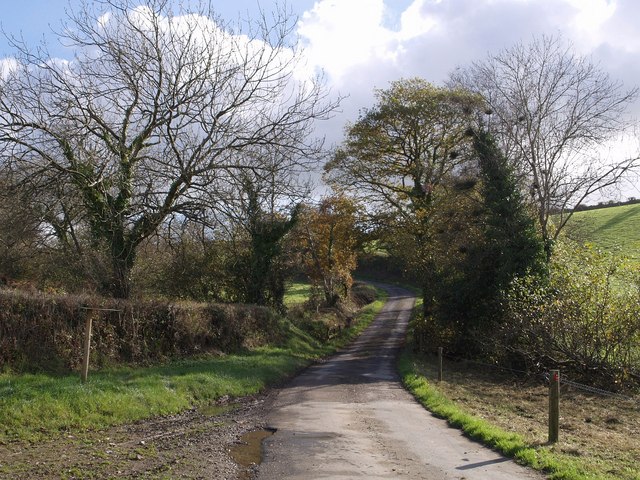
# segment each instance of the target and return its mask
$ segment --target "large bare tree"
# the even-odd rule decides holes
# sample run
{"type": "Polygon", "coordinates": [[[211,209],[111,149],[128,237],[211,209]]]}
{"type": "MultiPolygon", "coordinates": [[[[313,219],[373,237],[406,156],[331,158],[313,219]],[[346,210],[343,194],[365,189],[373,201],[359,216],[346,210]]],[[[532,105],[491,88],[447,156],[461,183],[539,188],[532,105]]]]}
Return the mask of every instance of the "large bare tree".
{"type": "Polygon", "coordinates": [[[637,88],[626,89],[590,60],[573,52],[571,46],[561,38],[543,36],[527,44],[521,43],[458,70],[452,76],[451,85],[465,88],[480,93],[487,103],[486,120],[493,135],[498,138],[505,153],[514,162],[525,179],[535,206],[548,255],[552,244],[573,213],[573,209],[591,195],[618,182],[625,174],[638,165],[638,155],[618,157],[604,154],[603,144],[619,137],[631,125],[625,112],[637,94],[637,88]]]}
{"type": "Polygon", "coordinates": [[[131,293],[129,276],[138,246],[172,215],[193,215],[203,208],[206,190],[215,189],[224,171],[248,168],[259,170],[264,167],[258,163],[247,165],[238,161],[246,150],[274,146],[289,153],[286,158],[302,158],[317,151],[319,144],[308,140],[315,120],[327,117],[335,107],[319,76],[302,76],[300,51],[291,41],[295,19],[284,10],[232,28],[217,17],[207,1],[187,12],[168,0],[87,0],[69,14],[58,39],[75,53],[70,61],[50,57],[45,44],[34,49],[14,40],[15,56],[0,81],[0,145],[3,160],[20,172],[24,181],[43,186],[42,177],[57,178],[78,193],[93,240],[104,247],[111,262],[111,275],[106,289],[114,296],[126,297],[131,293]]]}

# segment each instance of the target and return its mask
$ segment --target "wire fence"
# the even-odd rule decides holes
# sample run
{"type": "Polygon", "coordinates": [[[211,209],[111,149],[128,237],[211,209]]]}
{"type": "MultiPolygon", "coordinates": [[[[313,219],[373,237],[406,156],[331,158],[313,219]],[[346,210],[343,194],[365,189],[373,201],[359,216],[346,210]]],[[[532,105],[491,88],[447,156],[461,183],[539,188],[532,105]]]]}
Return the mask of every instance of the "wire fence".
{"type": "MultiPolygon", "coordinates": [[[[593,394],[604,396],[615,399],[629,402],[634,403],[640,406],[640,399],[609,391],[592,386],[575,382],[570,380],[565,377],[561,379],[561,384],[569,386],[575,389],[583,391],[588,393],[593,394]]],[[[546,374],[546,375],[548,380],[548,374],[546,374]]]]}
{"type": "MultiPolygon", "coordinates": [[[[563,375],[560,382],[562,386],[566,386],[589,394],[602,396],[617,400],[628,402],[640,407],[640,397],[634,397],[610,391],[590,385],[577,382],[570,379],[563,375]]],[[[476,365],[495,370],[530,378],[535,377],[539,377],[547,385],[550,381],[550,376],[548,371],[541,373],[532,373],[532,372],[474,360],[463,359],[463,363],[476,365]]],[[[460,361],[457,358],[445,355],[443,355],[443,358],[455,361],[460,361]]]]}
{"type": "MultiPolygon", "coordinates": [[[[445,380],[444,367],[444,359],[450,360],[459,363],[478,366],[495,371],[508,372],[509,374],[536,380],[548,386],[548,443],[554,443],[558,442],[561,426],[560,408],[561,400],[561,387],[576,390],[592,395],[606,397],[606,402],[611,408],[612,404],[611,400],[618,402],[625,402],[624,410],[631,409],[640,413],[640,396],[633,397],[601,388],[574,381],[565,377],[559,369],[553,369],[542,372],[533,372],[480,361],[456,358],[445,355],[443,348],[438,348],[437,367],[437,378],[439,382],[445,380]]],[[[591,423],[590,416],[589,419],[587,423],[591,423]]],[[[456,383],[455,379],[450,383],[456,383]]],[[[635,411],[632,415],[636,415],[635,411]]]]}

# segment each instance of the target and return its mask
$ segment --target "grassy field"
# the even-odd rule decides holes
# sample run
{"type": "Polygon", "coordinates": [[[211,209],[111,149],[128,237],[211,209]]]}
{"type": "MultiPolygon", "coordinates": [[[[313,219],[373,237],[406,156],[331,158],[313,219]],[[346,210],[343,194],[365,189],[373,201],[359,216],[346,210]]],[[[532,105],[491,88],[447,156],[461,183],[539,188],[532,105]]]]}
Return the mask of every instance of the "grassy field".
{"type": "Polygon", "coordinates": [[[284,300],[286,306],[290,306],[302,303],[309,299],[311,292],[311,286],[309,283],[301,282],[292,282],[287,285],[287,292],[284,300]]]}
{"type": "Polygon", "coordinates": [[[571,218],[567,226],[567,233],[571,238],[584,242],[590,242],[606,250],[620,253],[631,258],[640,263],[640,204],[628,205],[577,212],[571,218]]]}
{"type": "MultiPolygon", "coordinates": [[[[112,425],[128,423],[160,415],[173,414],[193,408],[205,406],[224,396],[242,396],[257,393],[268,385],[280,382],[311,362],[331,353],[354,337],[373,319],[384,303],[384,298],[381,294],[379,299],[361,310],[352,328],[343,330],[327,344],[321,344],[286,320],[281,320],[286,339],[282,344],[231,354],[176,361],[144,368],[119,368],[92,372],[87,383],[81,384],[77,374],[58,376],[40,374],[16,375],[8,373],[0,374],[0,443],[19,441],[36,441],[87,429],[101,429],[112,425]]],[[[299,287],[294,294],[300,296],[299,287]]]]}

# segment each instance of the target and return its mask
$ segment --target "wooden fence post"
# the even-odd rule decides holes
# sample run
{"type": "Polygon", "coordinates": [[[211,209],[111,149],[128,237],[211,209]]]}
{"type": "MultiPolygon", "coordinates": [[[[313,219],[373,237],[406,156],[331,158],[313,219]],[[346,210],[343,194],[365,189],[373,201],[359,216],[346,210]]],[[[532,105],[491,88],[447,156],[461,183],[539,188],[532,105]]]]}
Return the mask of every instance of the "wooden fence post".
{"type": "Polygon", "coordinates": [[[558,441],[559,435],[559,409],[560,387],[560,370],[550,370],[549,385],[549,428],[548,439],[549,443],[554,443],[558,441]]]}
{"type": "Polygon", "coordinates": [[[438,347],[438,382],[441,382],[443,379],[443,347],[438,347]]]}
{"type": "Polygon", "coordinates": [[[92,324],[93,312],[87,308],[87,313],[85,323],[84,340],[84,344],[83,361],[81,375],[81,380],[83,383],[87,381],[88,374],[91,342],[92,324]]]}

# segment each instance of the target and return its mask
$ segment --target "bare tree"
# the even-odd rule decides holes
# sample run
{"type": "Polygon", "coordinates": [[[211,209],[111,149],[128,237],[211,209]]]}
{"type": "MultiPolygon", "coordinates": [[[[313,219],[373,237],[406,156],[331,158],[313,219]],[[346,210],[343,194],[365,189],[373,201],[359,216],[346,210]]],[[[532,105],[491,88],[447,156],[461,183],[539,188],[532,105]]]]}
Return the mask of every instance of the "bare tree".
{"type": "Polygon", "coordinates": [[[637,87],[626,91],[621,83],[613,80],[602,69],[587,58],[575,54],[569,45],[560,38],[544,36],[526,44],[519,44],[459,70],[452,75],[451,85],[466,88],[482,95],[487,103],[488,121],[492,134],[498,138],[505,153],[516,165],[528,183],[532,199],[537,207],[537,215],[548,256],[552,244],[573,213],[573,208],[581,204],[588,196],[617,183],[625,174],[638,165],[638,156],[627,158],[608,158],[600,152],[603,144],[622,134],[630,123],[624,114],[630,103],[637,97],[637,87]]]}
{"type": "Polygon", "coordinates": [[[295,19],[285,11],[276,11],[272,18],[238,26],[235,32],[216,17],[209,4],[203,1],[195,11],[173,10],[169,0],[100,0],[82,3],[78,10],[70,13],[58,39],[74,51],[73,60],[52,59],[44,45],[34,50],[14,39],[15,60],[0,82],[0,146],[3,159],[35,185],[38,178],[53,171],[79,193],[93,240],[105,246],[112,265],[108,291],[119,298],[130,294],[129,276],[137,247],[171,215],[190,215],[202,209],[203,190],[215,188],[222,173],[231,168],[262,169],[261,165],[240,166],[236,160],[248,148],[272,145],[302,157],[316,150],[319,144],[307,141],[315,120],[327,117],[335,107],[319,77],[300,77],[301,53],[290,41],[295,19]]]}

